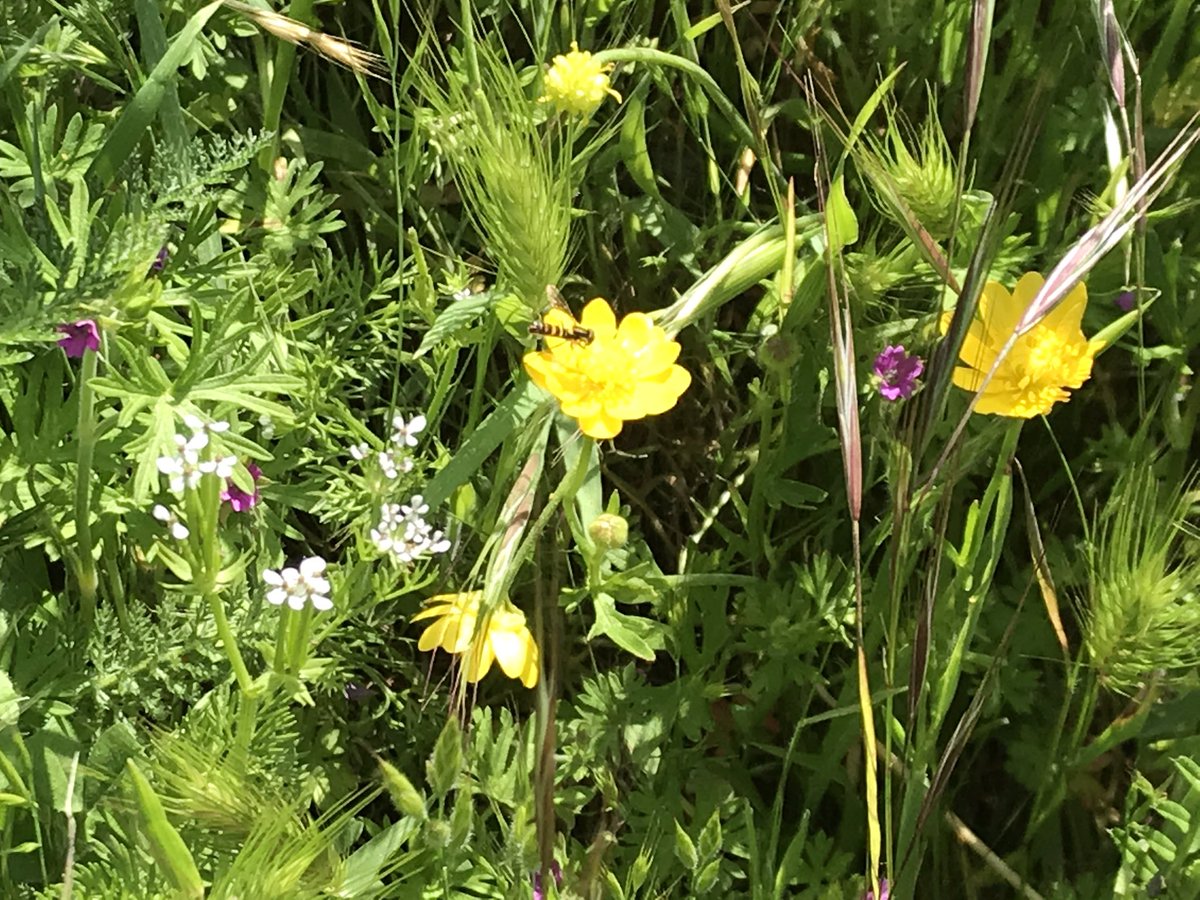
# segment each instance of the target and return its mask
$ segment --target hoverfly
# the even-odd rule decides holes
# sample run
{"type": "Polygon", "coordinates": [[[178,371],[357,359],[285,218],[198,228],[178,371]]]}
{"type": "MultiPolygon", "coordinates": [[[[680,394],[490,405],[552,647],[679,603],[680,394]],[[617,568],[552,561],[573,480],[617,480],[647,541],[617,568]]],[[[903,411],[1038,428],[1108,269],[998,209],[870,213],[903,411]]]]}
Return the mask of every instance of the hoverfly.
{"type": "Polygon", "coordinates": [[[550,307],[564,312],[571,317],[572,324],[567,326],[549,323],[541,319],[533,321],[528,327],[529,333],[543,338],[549,337],[562,340],[579,342],[586,345],[591,342],[594,336],[593,331],[574,322],[574,317],[558,289],[552,285],[547,285],[546,290],[547,299],[550,307]]]}

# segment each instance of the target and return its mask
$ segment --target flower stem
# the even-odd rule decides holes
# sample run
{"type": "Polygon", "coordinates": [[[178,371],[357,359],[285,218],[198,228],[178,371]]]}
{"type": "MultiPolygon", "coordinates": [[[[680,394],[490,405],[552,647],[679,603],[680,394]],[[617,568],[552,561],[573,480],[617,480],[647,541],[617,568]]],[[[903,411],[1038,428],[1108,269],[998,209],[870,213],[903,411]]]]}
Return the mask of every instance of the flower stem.
{"type": "MultiPolygon", "coordinates": [[[[269,172],[274,160],[279,154],[281,143],[280,125],[283,106],[294,66],[297,50],[294,44],[282,40],[277,42],[274,59],[271,68],[268,91],[263,103],[263,131],[272,133],[271,143],[261,154],[260,160],[264,168],[269,172]]],[[[315,0],[292,0],[287,12],[290,17],[306,25],[310,23],[315,0]]]]}
{"type": "Polygon", "coordinates": [[[94,547],[90,519],[90,495],[91,473],[95,444],[95,397],[91,385],[98,368],[98,352],[89,349],[84,352],[78,395],[78,418],[76,434],[78,445],[75,502],[75,517],[78,548],[78,578],[81,600],[81,618],[85,631],[90,631],[95,612],[98,579],[93,551],[94,547]]]}
{"type": "Polygon", "coordinates": [[[292,620],[291,635],[291,651],[288,672],[298,675],[300,669],[306,660],[308,646],[314,609],[311,605],[307,605],[299,614],[288,616],[292,620]]]}
{"type": "Polygon", "coordinates": [[[289,640],[289,629],[290,619],[287,608],[283,607],[280,611],[276,634],[275,647],[272,659],[272,667],[276,674],[283,675],[287,673],[287,667],[289,640]]]}
{"type": "Polygon", "coordinates": [[[219,636],[243,695],[253,693],[253,682],[239,649],[228,620],[222,599],[216,590],[207,590],[204,595],[216,623],[219,636]]]}

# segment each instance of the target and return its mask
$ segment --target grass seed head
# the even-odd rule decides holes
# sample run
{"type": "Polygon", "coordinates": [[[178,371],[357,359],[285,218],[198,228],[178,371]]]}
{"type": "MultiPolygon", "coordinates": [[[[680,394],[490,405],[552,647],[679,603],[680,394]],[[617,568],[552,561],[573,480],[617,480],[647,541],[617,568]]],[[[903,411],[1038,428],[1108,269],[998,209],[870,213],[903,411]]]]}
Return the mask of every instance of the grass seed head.
{"type": "Polygon", "coordinates": [[[894,110],[889,111],[886,142],[882,151],[881,162],[903,200],[935,239],[943,240],[950,235],[958,200],[955,164],[946,138],[938,121],[934,104],[931,98],[927,117],[918,132],[894,110]]]}
{"type": "Polygon", "coordinates": [[[1132,694],[1155,673],[1168,680],[1180,676],[1200,661],[1195,635],[1200,632],[1200,553],[1194,528],[1187,520],[1187,491],[1164,485],[1157,479],[1149,462],[1136,463],[1119,479],[1100,516],[1091,567],[1088,604],[1084,612],[1085,638],[1091,661],[1108,687],[1122,693],[1132,694]]]}

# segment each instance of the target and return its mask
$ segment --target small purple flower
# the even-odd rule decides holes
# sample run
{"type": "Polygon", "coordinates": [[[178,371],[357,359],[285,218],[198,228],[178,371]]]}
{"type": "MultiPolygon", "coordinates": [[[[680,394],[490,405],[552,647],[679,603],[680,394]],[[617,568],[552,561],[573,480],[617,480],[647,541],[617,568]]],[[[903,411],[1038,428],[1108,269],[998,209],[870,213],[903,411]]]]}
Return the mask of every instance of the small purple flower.
{"type": "MultiPolygon", "coordinates": [[[[889,900],[890,895],[890,891],[887,879],[884,878],[880,880],[880,895],[879,900],[889,900]]],[[[875,900],[874,893],[872,890],[867,890],[863,900],[875,900]]]]}
{"type": "MultiPolygon", "coordinates": [[[[221,500],[229,503],[234,512],[241,512],[251,509],[259,502],[260,496],[256,486],[252,493],[248,493],[236,485],[233,481],[229,480],[221,494],[221,500]]],[[[246,467],[255,483],[261,477],[262,472],[258,465],[253,462],[248,462],[246,467]]]]}
{"type": "Polygon", "coordinates": [[[880,394],[890,402],[910,397],[915,392],[917,380],[924,370],[924,362],[917,356],[907,354],[903,345],[885,347],[875,359],[873,371],[880,394]]]}
{"type": "Polygon", "coordinates": [[[1134,308],[1136,301],[1135,294],[1131,291],[1124,291],[1117,296],[1114,301],[1115,305],[1123,312],[1129,312],[1134,308]]]}
{"type": "Polygon", "coordinates": [[[376,689],[368,683],[365,685],[354,682],[348,682],[343,689],[343,695],[346,700],[353,703],[358,703],[366,701],[376,693],[376,689]]]}
{"type": "Polygon", "coordinates": [[[64,349],[68,357],[77,358],[82,357],[87,350],[95,351],[99,349],[100,343],[100,336],[98,327],[94,320],[86,319],[70,324],[62,324],[57,327],[57,331],[65,335],[57,344],[64,349]]]}
{"type": "MultiPolygon", "coordinates": [[[[545,900],[545,893],[543,889],[542,882],[541,871],[539,870],[533,874],[533,896],[534,900],[545,900]]],[[[563,873],[561,868],[557,861],[552,861],[550,865],[550,871],[554,878],[556,886],[561,887],[563,879],[563,873]]]]}
{"type": "Polygon", "coordinates": [[[151,265],[150,270],[153,273],[159,273],[164,270],[169,258],[169,250],[167,246],[163,245],[158,252],[154,261],[151,265]]]}

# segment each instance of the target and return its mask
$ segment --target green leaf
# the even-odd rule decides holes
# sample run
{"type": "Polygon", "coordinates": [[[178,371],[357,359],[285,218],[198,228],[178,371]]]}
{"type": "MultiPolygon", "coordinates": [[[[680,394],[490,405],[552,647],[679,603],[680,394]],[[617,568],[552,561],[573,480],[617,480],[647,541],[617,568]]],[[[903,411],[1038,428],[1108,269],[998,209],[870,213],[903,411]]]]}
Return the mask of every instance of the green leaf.
{"type": "Polygon", "coordinates": [[[599,635],[606,636],[623,649],[641,659],[652,662],[655,658],[655,650],[663,648],[662,624],[650,619],[626,614],[617,611],[614,598],[605,592],[596,596],[594,604],[596,620],[587,636],[588,641],[599,635]]]}
{"type": "Polygon", "coordinates": [[[483,291],[454,301],[439,313],[436,319],[423,338],[421,343],[414,355],[414,359],[423,356],[436,346],[451,340],[463,343],[463,339],[469,328],[486,313],[496,299],[492,291],[483,291]]]}
{"type": "Polygon", "coordinates": [[[191,854],[179,834],[170,823],[161,802],[133,760],[126,761],[126,769],[133,783],[138,805],[149,841],[152,854],[179,895],[188,898],[204,898],[204,884],[191,854]]]}
{"type": "Polygon", "coordinates": [[[381,875],[388,862],[420,828],[419,822],[412,818],[405,818],[382,830],[344,861],[340,884],[331,896],[349,898],[378,895],[378,891],[381,887],[381,875]]]}
{"type": "Polygon", "coordinates": [[[704,867],[696,877],[693,887],[697,896],[706,896],[712,890],[715,885],[719,875],[720,860],[713,860],[704,867]]]}
{"type": "Polygon", "coordinates": [[[1171,760],[1174,766],[1187,781],[1192,791],[1200,793],[1200,763],[1190,757],[1182,756],[1184,757],[1175,757],[1171,760]]]}
{"type": "Polygon", "coordinates": [[[620,136],[620,146],[624,167],[640,189],[648,196],[661,199],[659,190],[651,162],[647,146],[644,116],[645,109],[644,91],[639,90],[626,100],[620,136]]]}
{"type": "Polygon", "coordinates": [[[856,217],[845,194],[844,177],[840,176],[832,183],[825,211],[827,222],[830,247],[835,252],[858,241],[858,225],[856,217]]]}
{"type": "Polygon", "coordinates": [[[435,509],[448,499],[455,489],[476,474],[493,451],[521,424],[546,402],[546,395],[529,380],[517,385],[461,446],[453,458],[427,485],[423,497],[430,508],[435,509]]]}
{"type": "Polygon", "coordinates": [[[719,810],[714,810],[699,836],[698,841],[698,849],[699,857],[703,860],[711,860],[720,852],[722,844],[722,833],[719,810]]]}
{"type": "Polygon", "coordinates": [[[464,763],[461,730],[457,718],[452,716],[447,721],[439,737],[432,754],[427,763],[427,776],[434,794],[439,798],[444,797],[454,787],[464,763]]]}
{"type": "Polygon", "coordinates": [[[16,725],[19,717],[21,696],[15,689],[9,676],[6,672],[0,671],[0,726],[8,727],[16,725]]]}

